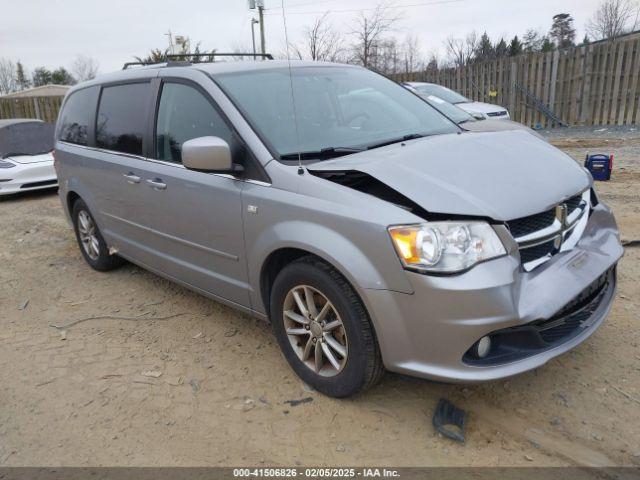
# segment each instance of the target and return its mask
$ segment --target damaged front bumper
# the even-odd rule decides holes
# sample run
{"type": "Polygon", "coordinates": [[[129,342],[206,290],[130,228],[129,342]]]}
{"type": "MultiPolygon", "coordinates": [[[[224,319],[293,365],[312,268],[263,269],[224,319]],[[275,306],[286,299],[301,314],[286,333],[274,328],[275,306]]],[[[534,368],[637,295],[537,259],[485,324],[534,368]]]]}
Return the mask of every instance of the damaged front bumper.
{"type": "Polygon", "coordinates": [[[365,290],[363,295],[376,329],[384,362],[388,370],[419,377],[455,382],[478,382],[506,377],[530,370],[573,348],[589,337],[602,323],[613,302],[616,280],[615,266],[623,253],[616,224],[610,209],[601,203],[593,209],[581,239],[573,249],[558,254],[529,273],[521,267],[515,243],[509,247],[510,255],[478,265],[464,274],[445,277],[430,276],[407,272],[414,289],[413,295],[383,290],[365,290]],[[470,353],[471,347],[483,336],[491,337],[491,349],[485,357],[479,358],[470,353]]]}

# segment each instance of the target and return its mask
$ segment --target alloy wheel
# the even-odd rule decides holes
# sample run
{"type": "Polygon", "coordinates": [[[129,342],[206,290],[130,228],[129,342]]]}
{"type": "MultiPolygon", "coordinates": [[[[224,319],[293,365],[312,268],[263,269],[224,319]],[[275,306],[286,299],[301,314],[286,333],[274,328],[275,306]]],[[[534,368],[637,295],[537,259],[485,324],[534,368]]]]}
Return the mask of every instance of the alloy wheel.
{"type": "Polygon", "coordinates": [[[97,230],[94,222],[90,215],[85,210],[81,210],[78,215],[78,230],[81,243],[86,254],[93,260],[97,260],[99,256],[99,241],[97,235],[97,230]]]}
{"type": "Polygon", "coordinates": [[[283,321],[288,338],[299,359],[310,369],[319,375],[326,377],[333,377],[342,371],[347,361],[348,353],[348,345],[346,332],[340,316],[335,308],[325,295],[315,288],[305,285],[300,285],[291,289],[285,297],[283,309],[283,321]]]}

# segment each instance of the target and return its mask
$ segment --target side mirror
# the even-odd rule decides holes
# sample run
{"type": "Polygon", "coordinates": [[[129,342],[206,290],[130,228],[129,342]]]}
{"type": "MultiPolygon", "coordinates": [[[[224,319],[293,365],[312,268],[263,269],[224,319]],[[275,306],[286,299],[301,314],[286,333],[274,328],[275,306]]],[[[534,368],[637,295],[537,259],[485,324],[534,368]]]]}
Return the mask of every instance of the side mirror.
{"type": "Polygon", "coordinates": [[[217,172],[230,172],[234,170],[232,162],[230,148],[226,141],[218,137],[212,136],[193,138],[187,141],[182,144],[182,164],[188,169],[217,172]]]}

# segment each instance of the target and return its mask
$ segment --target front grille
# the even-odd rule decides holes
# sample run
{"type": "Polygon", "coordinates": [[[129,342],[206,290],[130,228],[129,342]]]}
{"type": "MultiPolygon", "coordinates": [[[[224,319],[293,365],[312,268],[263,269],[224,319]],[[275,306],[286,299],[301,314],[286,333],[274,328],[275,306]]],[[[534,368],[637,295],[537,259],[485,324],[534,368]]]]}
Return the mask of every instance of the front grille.
{"type": "Polygon", "coordinates": [[[488,116],[493,117],[505,116],[508,113],[505,111],[496,111],[498,112],[493,112],[487,113],[488,116]]]}
{"type": "Polygon", "coordinates": [[[594,281],[573,300],[551,319],[539,322],[534,324],[541,338],[548,344],[552,344],[568,338],[571,334],[576,333],[593,314],[600,305],[610,273],[611,272],[607,271],[594,281]]]}
{"type": "Polygon", "coordinates": [[[547,255],[554,255],[556,248],[554,245],[554,240],[549,241],[529,248],[524,248],[520,250],[521,263],[524,264],[541,258],[547,255]]]}
{"type": "MultiPolygon", "coordinates": [[[[540,232],[540,240],[544,239],[545,233],[541,231],[554,225],[559,226],[559,224],[556,220],[556,207],[555,207],[540,213],[516,219],[506,222],[508,228],[515,239],[517,240],[522,237],[533,235],[540,232]]],[[[558,248],[554,244],[554,237],[545,242],[532,246],[521,245],[520,250],[521,263],[523,266],[531,262],[553,255],[558,252],[558,248]]],[[[583,194],[581,193],[570,198],[564,202],[567,208],[567,216],[570,216],[581,205],[583,194]]],[[[547,229],[546,233],[548,238],[549,231],[547,229]]],[[[528,240],[530,244],[532,240],[528,240]]]]}
{"type": "Polygon", "coordinates": [[[507,222],[508,227],[515,238],[521,237],[533,233],[549,226],[552,224],[555,218],[555,208],[544,212],[517,219],[507,222]]]}

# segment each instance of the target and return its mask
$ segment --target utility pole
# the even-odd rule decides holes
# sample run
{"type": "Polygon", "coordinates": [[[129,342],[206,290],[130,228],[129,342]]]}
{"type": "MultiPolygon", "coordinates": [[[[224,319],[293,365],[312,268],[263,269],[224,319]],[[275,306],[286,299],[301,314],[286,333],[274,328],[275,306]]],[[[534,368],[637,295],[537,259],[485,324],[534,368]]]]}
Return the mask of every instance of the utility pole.
{"type": "MultiPolygon", "coordinates": [[[[261,51],[263,58],[266,53],[265,39],[264,18],[264,0],[248,0],[249,9],[254,10],[257,6],[258,12],[259,21],[252,20],[252,37],[254,36],[253,32],[253,28],[254,22],[260,24],[260,35],[261,51]]],[[[255,54],[255,47],[254,52],[255,54]]]]}
{"type": "Polygon", "coordinates": [[[253,59],[256,60],[256,49],[255,36],[254,25],[260,22],[254,18],[252,18],[251,21],[252,44],[253,50],[253,59]]]}
{"type": "Polygon", "coordinates": [[[259,18],[260,28],[261,51],[262,55],[266,54],[265,40],[264,17],[263,13],[264,9],[264,0],[257,0],[259,18]]]}

